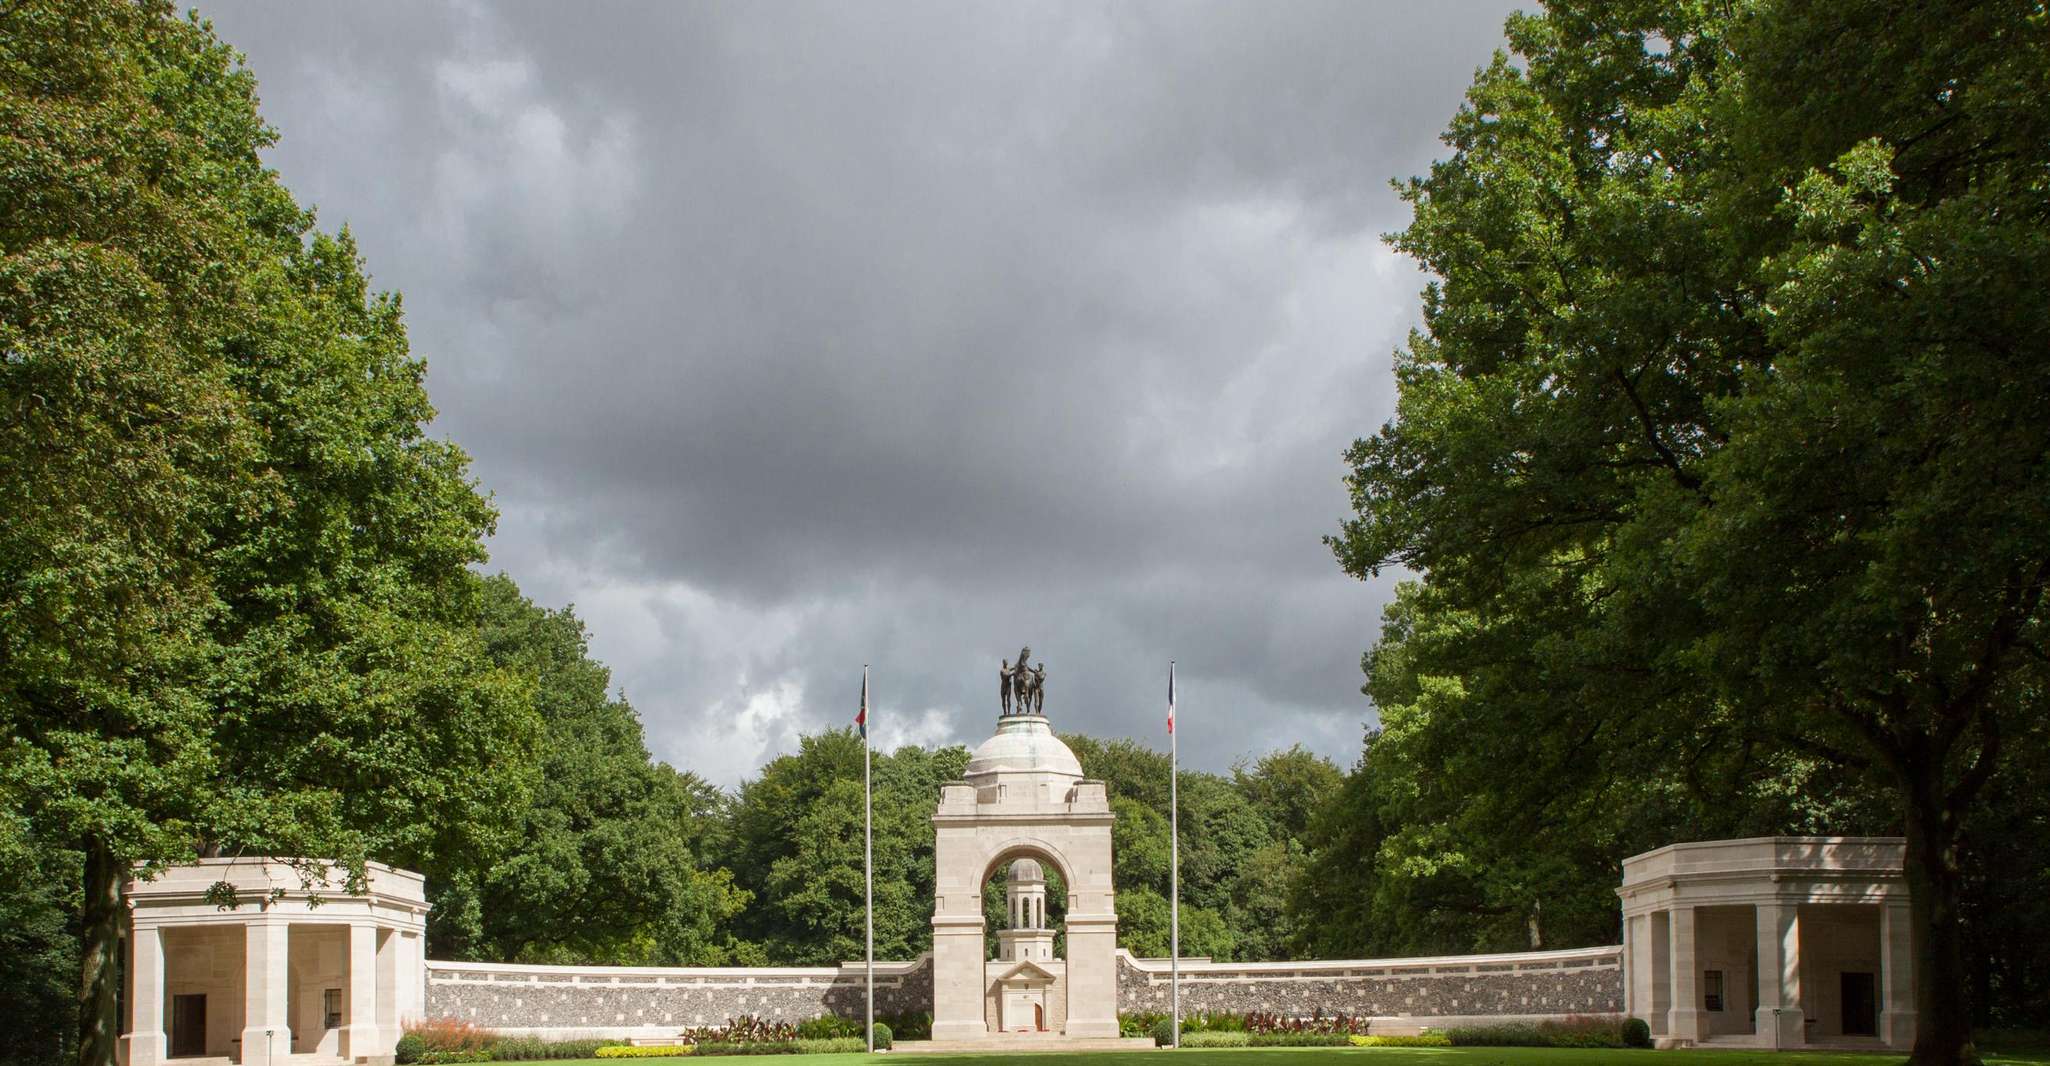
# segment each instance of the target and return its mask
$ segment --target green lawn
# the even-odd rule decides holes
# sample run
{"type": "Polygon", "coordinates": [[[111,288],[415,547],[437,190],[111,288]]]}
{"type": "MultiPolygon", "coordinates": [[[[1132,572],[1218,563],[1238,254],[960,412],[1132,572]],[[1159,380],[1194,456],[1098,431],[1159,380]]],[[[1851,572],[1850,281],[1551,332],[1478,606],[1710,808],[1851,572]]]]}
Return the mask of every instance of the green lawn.
{"type": "MultiPolygon", "coordinates": [[[[1618,1066],[1889,1066],[1906,1061],[1898,1054],[1819,1052],[1593,1050],[1537,1048],[1253,1048],[1245,1049],[1189,1049],[1172,1054],[1174,1066],[1330,1066],[1334,1059],[1352,1060],[1350,1066],[1570,1066],[1581,1062],[1618,1066]]],[[[1058,1057],[1063,1063],[1086,1063],[1092,1066],[1135,1066],[1144,1059],[1127,1052],[1060,1053],[1054,1051],[1003,1055],[895,1055],[906,1066],[980,1066],[1020,1058],[1058,1057]]],[[[874,1061],[861,1054],[734,1058],[729,1061],[799,1066],[853,1066],[874,1061]]],[[[2050,1051],[2016,1053],[1986,1052],[1988,1066],[2050,1066],[2050,1051]]],[[[650,1059],[596,1059],[553,1062],[545,1066],[680,1066],[677,1058],[650,1059]]],[[[723,1057],[708,1057],[708,1061],[728,1061],[723,1057]]]]}

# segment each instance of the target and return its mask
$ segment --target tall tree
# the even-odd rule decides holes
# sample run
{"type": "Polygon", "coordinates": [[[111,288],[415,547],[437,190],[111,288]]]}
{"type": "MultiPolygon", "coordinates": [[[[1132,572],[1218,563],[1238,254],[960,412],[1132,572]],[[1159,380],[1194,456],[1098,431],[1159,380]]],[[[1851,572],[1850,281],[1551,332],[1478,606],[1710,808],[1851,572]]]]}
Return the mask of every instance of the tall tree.
{"type": "Polygon", "coordinates": [[[1240,791],[1273,821],[1284,842],[1293,850],[1308,838],[1310,824],[1339,788],[1343,775],[1331,761],[1304,748],[1298,743],[1285,750],[1270,752],[1248,765],[1243,760],[1233,768],[1233,781],[1240,791]]]}
{"type": "Polygon", "coordinates": [[[430,915],[429,942],[439,957],[574,964],[713,965],[728,961],[723,924],[747,902],[726,871],[706,869],[706,838],[724,799],[703,780],[650,759],[638,716],[628,703],[609,694],[610,671],[588,656],[588,633],[572,611],[542,609],[521,594],[510,578],[501,575],[481,581],[479,625],[493,663],[529,678],[535,712],[543,724],[538,783],[524,812],[501,816],[515,826],[516,846],[485,865],[446,859],[423,866],[435,910],[430,915]]]}
{"type": "Polygon", "coordinates": [[[88,1063],[111,1061],[120,880],[130,859],[189,848],[195,797],[212,768],[205,707],[188,682],[204,669],[205,622],[217,611],[207,568],[207,517],[238,497],[240,465],[256,446],[219,351],[243,276],[282,232],[254,233],[244,217],[264,185],[251,131],[237,127],[218,83],[219,59],[161,20],[162,11],[131,4],[24,4],[0,10],[0,400],[0,489],[8,517],[0,526],[0,799],[25,819],[30,838],[79,852],[86,881],[80,1048],[88,1063]]]}
{"type": "MultiPolygon", "coordinates": [[[[849,729],[841,729],[803,738],[798,752],[769,761],[757,778],[743,783],[734,802],[721,861],[733,871],[736,883],[760,901],[735,918],[736,934],[753,945],[761,960],[781,964],[827,964],[863,956],[862,740],[849,729]]],[[[934,840],[930,819],[940,783],[960,777],[969,754],[957,746],[930,751],[908,746],[873,757],[877,957],[906,959],[930,948],[934,840]]]]}
{"type": "Polygon", "coordinates": [[[0,550],[0,799],[38,845],[80,855],[79,1061],[92,1066],[113,1061],[121,881],[135,868],[204,853],[314,855],[344,860],[355,884],[370,854],[410,863],[493,850],[505,831],[483,812],[523,796],[534,722],[516,677],[491,665],[469,619],[482,538],[493,518],[454,446],[427,438],[423,366],[408,354],[397,298],[372,295],[348,238],[321,235],[258,157],[272,137],[256,112],[253,80],[204,24],[178,19],[164,2],[10,3],[0,19],[0,489],[10,508],[0,550]]]}
{"type": "MultiPolygon", "coordinates": [[[[1446,137],[1453,155],[1402,189],[1416,216],[1396,241],[1439,279],[1425,291],[1425,325],[1399,359],[1397,417],[1351,453],[1355,515],[1334,543],[1343,566],[1361,576],[1398,564],[1420,571],[1443,610],[1565,635],[1573,647],[1531,682],[1583,692],[1588,724],[1635,715],[1641,728],[1724,749],[1785,752],[1885,790],[1907,838],[1918,970],[1918,1064],[1973,1060],[1960,913],[1960,830],[2042,677],[2044,589],[2050,566],[2050,308],[2037,291],[2050,261],[2050,27],[2034,2],[1691,5],[1592,0],[1510,20],[1512,50],[1482,71],[1446,137]]],[[[1546,739],[1473,737],[1519,753],[1546,739]]]]}

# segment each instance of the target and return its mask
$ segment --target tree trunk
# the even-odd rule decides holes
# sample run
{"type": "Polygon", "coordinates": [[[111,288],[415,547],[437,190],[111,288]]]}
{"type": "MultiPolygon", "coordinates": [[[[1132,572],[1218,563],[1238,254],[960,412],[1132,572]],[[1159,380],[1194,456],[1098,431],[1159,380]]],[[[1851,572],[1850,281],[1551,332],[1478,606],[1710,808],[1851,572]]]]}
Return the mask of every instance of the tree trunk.
{"type": "Polygon", "coordinates": [[[1960,908],[1962,881],[1958,860],[1960,829],[1958,814],[1947,808],[1940,765],[1924,763],[1909,770],[1903,783],[1907,794],[1905,874],[1910,894],[1917,1020],[1910,1066],[1963,1066],[1980,1062],[1972,1035],[1960,908]]]}
{"type": "Polygon", "coordinates": [[[85,842],[84,897],[82,912],[81,979],[78,1003],[79,1028],[79,1066],[114,1066],[119,1035],[118,986],[121,977],[120,944],[123,907],[121,893],[124,869],[104,841],[91,837],[85,842]]]}

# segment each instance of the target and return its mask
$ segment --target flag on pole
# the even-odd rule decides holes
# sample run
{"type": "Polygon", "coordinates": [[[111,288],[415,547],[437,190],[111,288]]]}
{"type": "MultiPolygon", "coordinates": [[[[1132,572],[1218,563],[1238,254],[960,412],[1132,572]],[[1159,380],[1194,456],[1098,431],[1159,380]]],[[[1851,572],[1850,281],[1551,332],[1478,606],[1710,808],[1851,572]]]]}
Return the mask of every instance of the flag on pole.
{"type": "Polygon", "coordinates": [[[1168,681],[1167,716],[1167,731],[1171,736],[1174,732],[1175,722],[1175,692],[1174,665],[1171,660],[1170,667],[1170,675],[1168,681]]]}
{"type": "Polygon", "coordinates": [[[1175,664],[1171,659],[1168,683],[1168,729],[1171,745],[1170,797],[1171,885],[1171,927],[1170,931],[1171,979],[1170,983],[1173,1047],[1180,1049],[1181,1017],[1179,1006],[1179,937],[1178,778],[1178,739],[1174,732],[1175,704],[1175,664]]]}
{"type": "Polygon", "coordinates": [[[874,1054],[874,970],[872,797],[870,757],[867,729],[869,694],[869,667],[864,663],[860,708],[855,721],[863,740],[864,752],[864,847],[866,1022],[864,1036],[868,1052],[874,1054]]]}

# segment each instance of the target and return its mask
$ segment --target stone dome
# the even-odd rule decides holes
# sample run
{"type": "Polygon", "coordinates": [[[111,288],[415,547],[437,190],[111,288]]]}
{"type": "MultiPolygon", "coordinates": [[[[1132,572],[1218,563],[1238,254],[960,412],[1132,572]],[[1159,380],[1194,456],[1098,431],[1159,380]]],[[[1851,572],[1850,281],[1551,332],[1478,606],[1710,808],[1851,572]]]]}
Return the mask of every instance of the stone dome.
{"type": "Polygon", "coordinates": [[[1079,779],[1083,776],[1079,762],[1072,752],[1053,732],[1047,719],[1038,715],[1014,715],[1000,718],[998,732],[974,751],[964,773],[968,780],[1000,772],[1038,772],[1079,779]]]}
{"type": "Polygon", "coordinates": [[[1007,883],[1014,884],[1044,883],[1045,879],[1041,865],[1036,859],[1022,858],[1013,862],[1008,872],[1007,883]]]}

